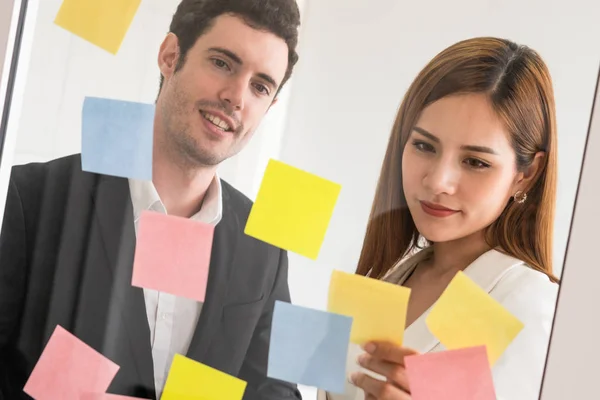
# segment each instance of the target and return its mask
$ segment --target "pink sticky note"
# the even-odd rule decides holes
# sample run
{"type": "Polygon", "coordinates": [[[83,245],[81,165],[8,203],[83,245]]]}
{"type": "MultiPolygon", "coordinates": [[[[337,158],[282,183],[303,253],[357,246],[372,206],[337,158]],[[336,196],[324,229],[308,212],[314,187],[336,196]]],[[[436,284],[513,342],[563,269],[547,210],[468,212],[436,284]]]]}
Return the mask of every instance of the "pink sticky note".
{"type": "Polygon", "coordinates": [[[150,400],[148,399],[140,398],[121,395],[102,393],[87,393],[82,396],[80,400],[150,400]]]}
{"type": "Polygon", "coordinates": [[[102,393],[106,391],[119,369],[118,365],[109,360],[60,326],[57,326],[54,331],[31,374],[23,390],[30,396],[38,400],[79,400],[84,393],[95,392],[102,393]]]}
{"type": "Polygon", "coordinates": [[[485,346],[472,347],[410,356],[404,358],[411,392],[412,400],[496,400],[491,370],[485,346]]]}
{"type": "Polygon", "coordinates": [[[214,230],[214,226],[190,219],[162,214],[157,212],[143,211],[140,216],[133,270],[132,285],[143,288],[152,289],[203,302],[205,298],[214,230]]]}

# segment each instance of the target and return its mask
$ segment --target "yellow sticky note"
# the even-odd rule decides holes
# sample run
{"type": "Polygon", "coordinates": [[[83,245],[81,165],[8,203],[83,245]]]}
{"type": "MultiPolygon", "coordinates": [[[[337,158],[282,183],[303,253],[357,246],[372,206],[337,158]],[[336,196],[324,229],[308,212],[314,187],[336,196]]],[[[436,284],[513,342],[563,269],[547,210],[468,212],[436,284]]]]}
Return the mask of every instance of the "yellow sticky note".
{"type": "Polygon", "coordinates": [[[398,345],[402,345],[406,321],[406,315],[411,289],[391,283],[341,271],[334,270],[330,281],[328,301],[328,311],[335,313],[353,317],[353,321],[350,339],[351,342],[361,345],[368,341],[375,340],[388,341],[398,345]]]}
{"type": "Polygon", "coordinates": [[[283,249],[288,250],[315,260],[318,256],[323,241],[341,189],[340,185],[312,174],[275,160],[270,160],[268,164],[255,202],[250,213],[245,229],[245,234],[283,249]]]}
{"type": "Polygon", "coordinates": [[[430,330],[447,349],[456,349],[486,345],[490,365],[494,364],[508,346],[523,328],[523,323],[519,320],[462,272],[459,272],[453,279],[437,301],[426,319],[426,323],[430,330]]]}
{"type": "Polygon", "coordinates": [[[190,359],[177,353],[174,357],[164,388],[163,394],[160,400],[242,400],[247,383],[244,381],[220,371],[190,359]]]}
{"type": "Polygon", "coordinates": [[[64,0],[54,22],[59,26],[113,54],[117,53],[142,0],[64,0]]]}

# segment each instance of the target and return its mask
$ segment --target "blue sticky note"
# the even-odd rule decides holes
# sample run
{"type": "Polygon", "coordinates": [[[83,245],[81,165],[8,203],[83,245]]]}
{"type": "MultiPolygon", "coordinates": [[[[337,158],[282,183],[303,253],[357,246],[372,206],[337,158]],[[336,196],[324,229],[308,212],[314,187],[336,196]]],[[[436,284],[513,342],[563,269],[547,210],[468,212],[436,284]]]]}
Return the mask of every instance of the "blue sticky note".
{"type": "Polygon", "coordinates": [[[346,361],[353,318],[341,315],[302,307],[283,302],[277,301],[275,305],[272,324],[268,362],[268,377],[293,383],[316,387],[334,393],[343,393],[346,380],[346,361]]]}
{"type": "Polygon", "coordinates": [[[82,127],[82,167],[84,171],[114,176],[144,180],[152,180],[153,127],[155,108],[154,104],[147,104],[125,101],[92,97],[86,97],[83,104],[82,127]]]}

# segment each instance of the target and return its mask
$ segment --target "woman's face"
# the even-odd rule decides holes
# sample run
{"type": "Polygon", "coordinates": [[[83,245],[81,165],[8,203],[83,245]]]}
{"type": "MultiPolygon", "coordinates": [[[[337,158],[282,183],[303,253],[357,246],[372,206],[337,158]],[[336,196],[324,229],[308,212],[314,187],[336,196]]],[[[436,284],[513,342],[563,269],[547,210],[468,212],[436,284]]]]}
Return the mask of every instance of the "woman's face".
{"type": "Polygon", "coordinates": [[[402,171],[403,187],[409,209],[419,232],[431,242],[444,242],[460,239],[481,231],[497,219],[516,190],[516,184],[521,176],[516,169],[516,156],[510,144],[509,135],[484,95],[475,94],[446,97],[425,108],[410,135],[403,153],[402,171]]]}

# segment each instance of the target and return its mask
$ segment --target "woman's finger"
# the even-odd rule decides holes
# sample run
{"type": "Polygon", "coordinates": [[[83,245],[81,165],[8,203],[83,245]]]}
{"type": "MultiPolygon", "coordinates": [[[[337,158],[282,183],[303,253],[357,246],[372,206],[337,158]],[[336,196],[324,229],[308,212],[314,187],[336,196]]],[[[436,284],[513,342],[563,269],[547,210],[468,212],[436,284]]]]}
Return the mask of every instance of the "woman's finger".
{"type": "Polygon", "coordinates": [[[355,386],[363,390],[365,394],[374,396],[375,399],[380,400],[410,400],[412,396],[404,391],[388,382],[384,382],[369,376],[363,373],[357,372],[352,375],[351,379],[355,386]]]}
{"type": "Polygon", "coordinates": [[[368,354],[359,355],[358,361],[359,365],[381,375],[385,376],[390,382],[407,392],[410,393],[410,390],[408,378],[405,367],[399,364],[381,360],[374,357],[368,354]]]}
{"type": "Polygon", "coordinates": [[[410,348],[402,347],[392,343],[378,341],[380,342],[370,342],[364,345],[363,348],[367,353],[376,358],[377,358],[404,366],[404,357],[411,355],[419,354],[418,352],[410,348]]]}

